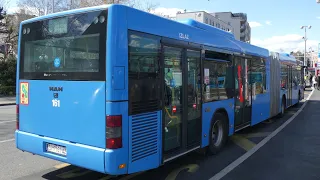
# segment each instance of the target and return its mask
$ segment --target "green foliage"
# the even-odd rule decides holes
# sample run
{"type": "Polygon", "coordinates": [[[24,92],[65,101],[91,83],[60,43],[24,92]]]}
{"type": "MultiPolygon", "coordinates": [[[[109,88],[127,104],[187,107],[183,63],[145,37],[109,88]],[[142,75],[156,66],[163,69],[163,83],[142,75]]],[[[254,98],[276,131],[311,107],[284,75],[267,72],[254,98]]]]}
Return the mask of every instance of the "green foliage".
{"type": "Polygon", "coordinates": [[[16,89],[15,91],[16,83],[16,58],[12,56],[9,57],[9,58],[4,61],[0,61],[0,95],[7,95],[12,96],[10,95],[15,95],[16,89]]]}

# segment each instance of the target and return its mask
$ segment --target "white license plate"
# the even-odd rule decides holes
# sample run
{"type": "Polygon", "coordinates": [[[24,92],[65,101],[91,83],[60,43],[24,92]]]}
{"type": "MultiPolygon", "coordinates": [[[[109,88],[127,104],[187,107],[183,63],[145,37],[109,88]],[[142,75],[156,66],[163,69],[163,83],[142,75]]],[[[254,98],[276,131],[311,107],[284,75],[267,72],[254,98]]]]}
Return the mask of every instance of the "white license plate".
{"type": "Polygon", "coordinates": [[[67,155],[67,152],[66,147],[56,145],[52,144],[47,144],[47,152],[49,152],[65,156],[67,155]]]}

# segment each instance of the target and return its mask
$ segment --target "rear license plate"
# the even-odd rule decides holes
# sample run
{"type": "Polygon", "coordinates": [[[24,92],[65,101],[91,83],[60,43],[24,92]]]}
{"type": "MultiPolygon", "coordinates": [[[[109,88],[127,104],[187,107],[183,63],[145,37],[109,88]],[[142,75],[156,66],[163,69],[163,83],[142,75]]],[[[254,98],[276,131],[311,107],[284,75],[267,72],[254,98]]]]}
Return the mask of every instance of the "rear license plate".
{"type": "Polygon", "coordinates": [[[47,147],[47,152],[49,152],[65,156],[67,155],[67,152],[66,147],[52,144],[49,144],[48,142],[47,147]]]}

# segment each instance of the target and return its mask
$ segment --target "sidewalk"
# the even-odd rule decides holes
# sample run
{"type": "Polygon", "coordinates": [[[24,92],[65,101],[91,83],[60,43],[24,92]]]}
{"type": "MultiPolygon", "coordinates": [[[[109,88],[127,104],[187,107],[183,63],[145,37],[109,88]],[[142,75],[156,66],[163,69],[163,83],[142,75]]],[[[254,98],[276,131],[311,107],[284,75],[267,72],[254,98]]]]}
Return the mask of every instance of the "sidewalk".
{"type": "Polygon", "coordinates": [[[311,180],[320,178],[320,130],[320,91],[315,90],[311,97],[302,111],[296,116],[294,120],[268,142],[242,163],[226,175],[223,180],[243,179],[248,180],[252,179],[267,180],[283,180],[285,179],[296,180],[306,179],[311,180]]]}
{"type": "Polygon", "coordinates": [[[16,103],[16,97],[0,97],[0,106],[13,105],[17,104],[16,103]]]}

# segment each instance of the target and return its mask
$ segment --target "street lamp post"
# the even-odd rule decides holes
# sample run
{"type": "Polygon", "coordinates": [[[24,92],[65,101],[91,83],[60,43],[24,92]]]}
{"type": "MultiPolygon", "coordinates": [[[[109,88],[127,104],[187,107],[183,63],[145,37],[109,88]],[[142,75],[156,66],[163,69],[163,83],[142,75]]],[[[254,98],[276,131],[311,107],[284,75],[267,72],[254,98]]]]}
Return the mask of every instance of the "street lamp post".
{"type": "Polygon", "coordinates": [[[307,35],[307,28],[310,29],[311,29],[312,26],[308,25],[310,26],[300,26],[302,27],[300,28],[305,30],[305,36],[303,38],[305,42],[304,58],[304,64],[303,62],[305,69],[304,67],[304,72],[303,77],[305,77],[306,73],[306,63],[307,65],[306,60],[306,49],[307,35]]]}

